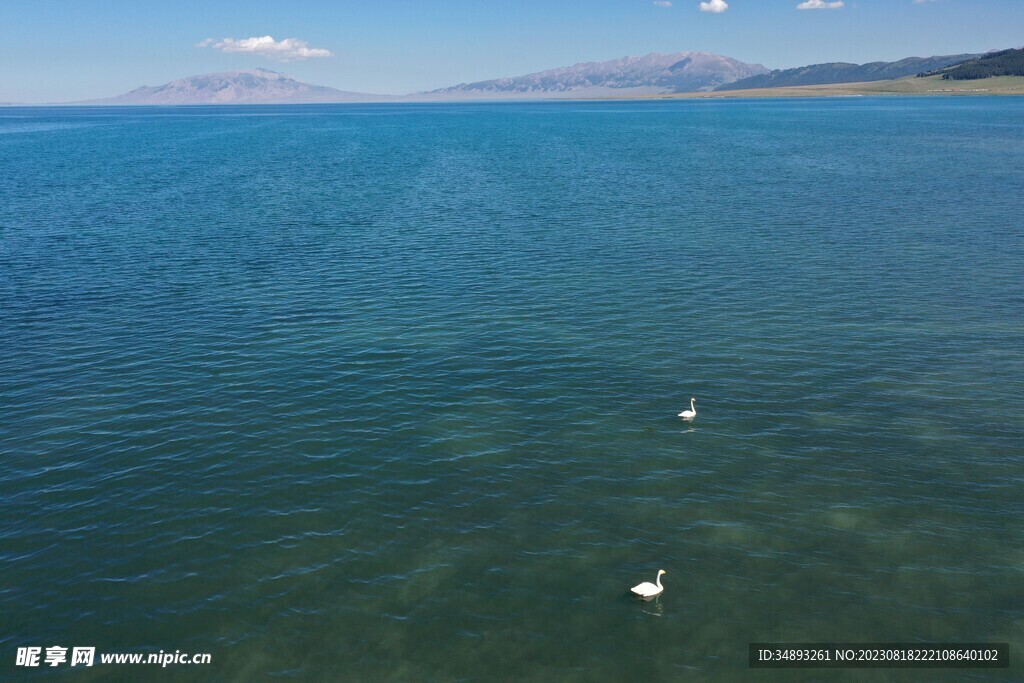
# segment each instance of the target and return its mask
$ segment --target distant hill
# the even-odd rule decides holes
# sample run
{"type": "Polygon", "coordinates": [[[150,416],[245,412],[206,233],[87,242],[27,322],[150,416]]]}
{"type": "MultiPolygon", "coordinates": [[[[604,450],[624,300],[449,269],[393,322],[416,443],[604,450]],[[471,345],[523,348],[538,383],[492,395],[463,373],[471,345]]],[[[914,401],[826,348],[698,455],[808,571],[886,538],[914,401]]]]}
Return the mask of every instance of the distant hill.
{"type": "Polygon", "coordinates": [[[265,69],[259,69],[206,74],[182,78],[157,87],[143,86],[124,94],[110,98],[85,102],[83,104],[163,105],[207,104],[315,103],[374,101],[395,99],[391,97],[341,91],[333,88],[299,82],[284,74],[265,69]]]}
{"type": "Polygon", "coordinates": [[[769,72],[761,65],[744,63],[728,57],[701,52],[678,52],[670,54],[652,53],[642,57],[633,56],[602,62],[589,62],[513,77],[462,84],[416,95],[430,99],[556,97],[597,97],[609,95],[627,95],[689,92],[712,89],[721,84],[769,72]]]}
{"type": "Polygon", "coordinates": [[[987,54],[977,58],[971,59],[949,68],[921,75],[933,75],[940,72],[945,80],[970,80],[1001,76],[1024,76],[1024,48],[1019,49],[1010,49],[987,54]]]}
{"type": "Polygon", "coordinates": [[[959,55],[937,56],[925,58],[912,57],[894,62],[873,62],[860,65],[849,63],[833,63],[819,64],[783,70],[777,70],[728,83],[715,89],[720,91],[746,89],[879,81],[896,79],[938,69],[969,60],[980,56],[975,54],[963,54],[959,55]]]}

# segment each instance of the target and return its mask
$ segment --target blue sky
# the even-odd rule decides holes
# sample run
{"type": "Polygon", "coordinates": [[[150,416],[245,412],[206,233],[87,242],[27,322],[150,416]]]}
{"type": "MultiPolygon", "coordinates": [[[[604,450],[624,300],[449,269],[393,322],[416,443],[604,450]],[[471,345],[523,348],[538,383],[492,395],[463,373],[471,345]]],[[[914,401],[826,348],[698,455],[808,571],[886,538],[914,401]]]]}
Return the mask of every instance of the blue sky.
{"type": "MultiPolygon", "coordinates": [[[[154,85],[192,74],[263,66],[291,74],[300,80],[356,91],[395,94],[535,71],[581,62],[658,52],[704,50],[778,69],[825,61],[860,62],[1024,46],[1024,0],[843,0],[841,8],[796,9],[802,0],[725,0],[725,11],[701,11],[698,0],[672,0],[669,7],[647,0],[369,0],[201,0],[150,2],[143,0],[6,0],[0,3],[0,101],[36,102],[73,100],[115,95],[144,84],[154,85]],[[270,52],[237,41],[270,35],[277,41],[291,38],[297,41],[277,48],[278,61],[270,52]]],[[[721,9],[722,0],[710,0],[706,9],[721,9]]],[[[836,4],[831,0],[804,0],[812,4],[836,4]]]]}

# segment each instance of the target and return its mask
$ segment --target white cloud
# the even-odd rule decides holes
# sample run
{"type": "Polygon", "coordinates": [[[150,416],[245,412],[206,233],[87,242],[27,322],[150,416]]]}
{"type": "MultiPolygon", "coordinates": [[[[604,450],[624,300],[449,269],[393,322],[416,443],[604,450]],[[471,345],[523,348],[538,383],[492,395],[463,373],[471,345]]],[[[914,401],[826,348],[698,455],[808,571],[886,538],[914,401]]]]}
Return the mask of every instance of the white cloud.
{"type": "Polygon", "coordinates": [[[820,9],[837,9],[843,7],[845,3],[841,0],[837,0],[832,2],[827,2],[824,0],[806,0],[798,5],[797,6],[797,10],[820,9]]]}
{"type": "Polygon", "coordinates": [[[310,58],[329,57],[333,55],[329,50],[309,47],[306,41],[295,38],[289,38],[277,41],[270,35],[237,40],[231,38],[225,38],[219,41],[211,38],[206,39],[197,44],[197,47],[212,47],[228,53],[245,53],[254,54],[280,61],[302,60],[310,58]]]}
{"type": "Polygon", "coordinates": [[[672,2],[665,0],[654,0],[653,5],[661,7],[672,7],[672,2]]]}
{"type": "Polygon", "coordinates": [[[701,12],[720,13],[725,12],[728,8],[728,4],[723,0],[709,0],[711,1],[699,3],[701,12]]]}

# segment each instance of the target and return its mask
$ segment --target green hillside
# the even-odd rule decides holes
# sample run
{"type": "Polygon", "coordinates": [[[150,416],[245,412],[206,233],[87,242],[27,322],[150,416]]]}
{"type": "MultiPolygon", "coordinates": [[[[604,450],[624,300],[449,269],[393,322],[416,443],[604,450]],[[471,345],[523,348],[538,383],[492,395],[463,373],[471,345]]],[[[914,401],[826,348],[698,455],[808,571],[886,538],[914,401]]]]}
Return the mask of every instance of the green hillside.
{"type": "Polygon", "coordinates": [[[779,87],[698,93],[656,95],[649,98],[685,98],[689,99],[823,97],[906,96],[967,96],[1024,95],[1024,76],[1002,76],[990,78],[980,82],[954,82],[937,75],[925,77],[907,77],[896,80],[802,86],[779,87]]]}
{"type": "Polygon", "coordinates": [[[942,70],[942,78],[948,80],[972,80],[1003,76],[1024,76],[1024,48],[1005,50],[974,59],[968,60],[960,64],[942,70]]]}
{"type": "Polygon", "coordinates": [[[926,72],[933,73],[940,69],[981,56],[976,54],[960,54],[958,55],[936,56],[924,58],[913,57],[893,62],[873,62],[865,64],[855,64],[838,62],[812,65],[782,70],[776,70],[769,73],[750,77],[719,86],[715,91],[725,91],[770,88],[893,80],[926,72]]]}

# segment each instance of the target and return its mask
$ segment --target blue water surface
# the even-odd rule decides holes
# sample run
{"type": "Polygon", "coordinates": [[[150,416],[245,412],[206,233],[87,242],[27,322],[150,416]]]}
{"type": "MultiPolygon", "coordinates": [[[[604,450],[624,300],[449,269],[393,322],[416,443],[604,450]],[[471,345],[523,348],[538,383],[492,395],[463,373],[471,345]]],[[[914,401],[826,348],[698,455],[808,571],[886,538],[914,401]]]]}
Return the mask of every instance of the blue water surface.
{"type": "MultiPolygon", "coordinates": [[[[1005,641],[1019,660],[1024,646],[1024,98],[971,98],[0,109],[0,678],[31,673],[14,666],[18,646],[91,645],[101,652],[209,652],[210,666],[75,670],[74,680],[575,681],[922,680],[921,671],[760,671],[747,668],[747,643],[757,641],[1005,641]],[[627,588],[668,570],[658,602],[634,603],[627,588]],[[700,415],[691,425],[675,418],[693,395],[700,415]]],[[[927,680],[1014,680],[1020,665],[1008,670],[927,671],[927,680]]]]}

